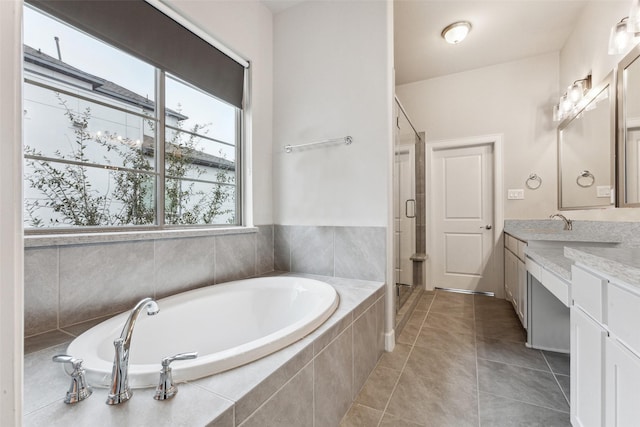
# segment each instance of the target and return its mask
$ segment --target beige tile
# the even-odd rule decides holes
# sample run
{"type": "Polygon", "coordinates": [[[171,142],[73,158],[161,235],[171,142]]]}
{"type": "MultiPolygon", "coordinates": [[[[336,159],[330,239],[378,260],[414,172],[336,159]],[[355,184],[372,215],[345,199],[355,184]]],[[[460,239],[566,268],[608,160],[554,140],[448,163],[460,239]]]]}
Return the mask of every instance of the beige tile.
{"type": "Polygon", "coordinates": [[[478,358],[500,362],[535,369],[550,371],[541,351],[526,347],[524,343],[520,342],[507,341],[490,338],[477,337],[477,352],[478,358]]]}
{"type": "Polygon", "coordinates": [[[430,312],[427,316],[425,323],[425,326],[432,328],[444,329],[454,333],[474,335],[475,325],[473,318],[465,318],[450,314],[438,313],[430,312]]]}
{"type": "Polygon", "coordinates": [[[384,410],[396,383],[400,375],[401,371],[378,366],[371,374],[356,399],[356,402],[369,407],[380,410],[384,410]]]}
{"type": "Polygon", "coordinates": [[[506,321],[507,320],[501,320],[477,321],[475,326],[476,330],[476,335],[480,337],[491,338],[495,338],[509,341],[522,342],[526,342],[526,332],[522,327],[518,319],[506,321]]]}
{"type": "Polygon", "coordinates": [[[404,420],[400,418],[390,414],[386,413],[383,417],[379,427],[424,427],[424,424],[417,423],[410,421],[404,420]]]}
{"type": "Polygon", "coordinates": [[[464,354],[470,356],[475,356],[475,337],[467,334],[459,334],[443,329],[438,329],[426,327],[422,329],[415,343],[416,347],[423,347],[445,352],[464,354]]]}
{"type": "Polygon", "coordinates": [[[477,427],[478,421],[477,391],[452,383],[434,383],[420,376],[413,376],[406,372],[402,374],[388,406],[386,413],[417,423],[424,423],[431,426],[470,426],[477,427]]]}
{"type": "Polygon", "coordinates": [[[74,337],[63,331],[57,330],[33,336],[25,339],[24,342],[24,353],[27,354],[51,347],[64,343],[68,343],[72,341],[74,337]]]}
{"type": "Polygon", "coordinates": [[[551,372],[536,370],[479,359],[478,366],[479,387],[481,391],[535,405],[568,412],[569,407],[559,386],[551,372]]]}
{"type": "Polygon", "coordinates": [[[354,404],[343,419],[339,426],[342,427],[366,427],[377,426],[382,416],[383,412],[364,406],[358,404],[354,404]]]}
{"type": "Polygon", "coordinates": [[[416,305],[415,309],[418,310],[424,311],[428,311],[434,299],[434,295],[421,295],[420,299],[416,305]]]}
{"type": "Polygon", "coordinates": [[[394,348],[392,352],[385,352],[380,359],[377,365],[385,367],[398,370],[402,370],[412,348],[410,345],[399,343],[397,343],[394,348]]]}
{"type": "Polygon", "coordinates": [[[428,348],[415,347],[410,355],[405,368],[403,372],[413,377],[419,376],[429,384],[436,386],[439,384],[452,383],[458,388],[471,390],[477,388],[476,358],[472,356],[461,353],[450,353],[428,348]]]}

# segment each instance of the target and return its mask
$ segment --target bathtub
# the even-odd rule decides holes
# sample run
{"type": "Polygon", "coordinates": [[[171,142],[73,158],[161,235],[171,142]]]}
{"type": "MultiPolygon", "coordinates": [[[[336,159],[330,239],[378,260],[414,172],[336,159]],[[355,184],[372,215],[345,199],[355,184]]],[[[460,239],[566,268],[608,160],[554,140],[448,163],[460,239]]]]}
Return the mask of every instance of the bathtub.
{"type": "MultiPolygon", "coordinates": [[[[242,280],[193,290],[158,300],[160,311],[157,315],[147,317],[145,309],[138,318],[131,341],[129,364],[129,385],[133,388],[157,386],[162,358],[184,352],[198,352],[198,359],[172,362],[174,381],[178,382],[200,378],[240,366],[270,354],[306,336],[322,324],[337,308],[339,300],[336,290],[327,283],[305,278],[277,276],[242,280]]],[[[106,387],[110,385],[114,354],[113,342],[120,334],[129,313],[125,312],[101,323],[74,339],[68,347],[68,354],[83,359],[87,380],[91,386],[106,387]]]]}

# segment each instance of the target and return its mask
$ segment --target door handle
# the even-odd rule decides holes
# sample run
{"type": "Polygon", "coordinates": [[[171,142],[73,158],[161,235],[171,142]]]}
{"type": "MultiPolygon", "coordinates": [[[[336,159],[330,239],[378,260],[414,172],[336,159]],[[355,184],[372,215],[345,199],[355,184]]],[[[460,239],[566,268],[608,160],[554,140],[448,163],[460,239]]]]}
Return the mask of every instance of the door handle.
{"type": "Polygon", "coordinates": [[[482,226],[479,228],[483,228],[489,230],[493,229],[492,228],[492,225],[484,225],[486,226],[482,226]]]}
{"type": "Polygon", "coordinates": [[[407,199],[405,202],[405,216],[408,218],[414,218],[416,217],[415,212],[415,199],[407,199]],[[409,202],[413,202],[413,215],[410,216],[408,213],[408,206],[409,202]]]}

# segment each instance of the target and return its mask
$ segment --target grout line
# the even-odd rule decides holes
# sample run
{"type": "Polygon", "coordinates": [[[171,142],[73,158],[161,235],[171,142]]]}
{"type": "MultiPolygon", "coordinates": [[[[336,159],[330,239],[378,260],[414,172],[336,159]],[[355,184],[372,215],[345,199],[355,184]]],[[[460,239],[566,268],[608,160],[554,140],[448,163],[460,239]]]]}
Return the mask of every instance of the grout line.
{"type": "Polygon", "coordinates": [[[490,392],[486,392],[484,393],[488,394],[512,401],[539,408],[545,409],[564,414],[570,414],[570,411],[565,411],[550,407],[532,403],[530,402],[512,398],[512,397],[505,396],[490,392]]]}
{"type": "MultiPolygon", "coordinates": [[[[377,425],[379,427],[381,424],[387,411],[389,405],[392,397],[396,390],[400,380],[406,368],[409,359],[414,350],[415,344],[425,322],[430,311],[432,305],[436,298],[436,295],[431,301],[425,315],[417,334],[413,344],[412,344],[406,359],[400,371],[400,374],[393,387],[388,397],[384,408],[382,411],[382,415],[377,425]]],[[[425,296],[423,294],[421,297],[425,296]]],[[[414,310],[415,313],[415,307],[414,310]]]]}
{"type": "Polygon", "coordinates": [[[557,378],[557,376],[550,364],[546,356],[542,350],[541,352],[542,354],[544,359],[548,366],[552,374],[554,379],[567,403],[570,408],[570,400],[565,393],[557,378]]]}
{"type": "Polygon", "coordinates": [[[474,334],[474,347],[476,358],[475,356],[476,372],[476,381],[477,403],[477,412],[478,426],[481,427],[480,404],[480,395],[479,376],[478,351],[477,344],[478,342],[476,326],[476,299],[475,297],[472,299],[473,303],[473,312],[474,334]]]}

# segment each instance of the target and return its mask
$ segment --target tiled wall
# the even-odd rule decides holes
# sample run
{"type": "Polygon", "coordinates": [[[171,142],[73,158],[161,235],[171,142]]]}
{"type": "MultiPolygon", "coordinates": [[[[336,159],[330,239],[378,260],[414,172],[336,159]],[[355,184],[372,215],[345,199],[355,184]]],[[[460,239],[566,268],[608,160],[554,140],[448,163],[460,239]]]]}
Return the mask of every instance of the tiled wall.
{"type": "Polygon", "coordinates": [[[276,225],[274,229],[274,255],[275,269],[281,271],[287,271],[366,280],[385,281],[386,231],[385,227],[351,227],[329,226],[296,226],[276,225]]]}
{"type": "Polygon", "coordinates": [[[139,300],[148,296],[160,298],[198,287],[250,277],[276,270],[367,280],[385,281],[385,227],[322,227],[266,225],[258,227],[258,233],[230,234],[206,237],[177,238],[25,248],[25,337],[121,312],[131,307],[139,300]]]}
{"type": "Polygon", "coordinates": [[[25,249],[25,335],[29,336],[96,318],[114,314],[130,308],[139,300],[148,296],[159,298],[199,287],[253,276],[273,271],[273,225],[258,226],[258,233],[230,234],[207,237],[198,237],[28,248],[25,249]]]}

